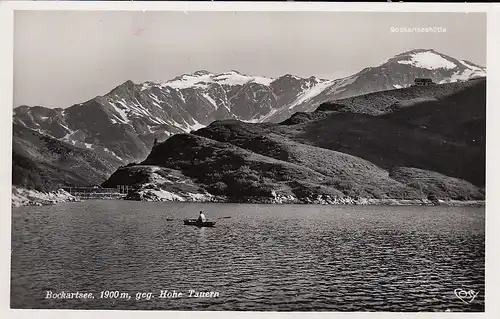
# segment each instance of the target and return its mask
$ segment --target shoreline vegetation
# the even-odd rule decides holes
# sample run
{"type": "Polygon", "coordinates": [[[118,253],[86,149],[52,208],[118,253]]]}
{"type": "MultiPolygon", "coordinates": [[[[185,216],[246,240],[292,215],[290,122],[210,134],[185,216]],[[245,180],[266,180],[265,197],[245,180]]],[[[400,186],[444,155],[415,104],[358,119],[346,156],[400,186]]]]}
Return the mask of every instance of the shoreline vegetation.
{"type": "MultiPolygon", "coordinates": [[[[277,196],[273,198],[249,198],[239,201],[230,200],[220,196],[215,196],[208,194],[193,194],[189,197],[184,197],[164,191],[161,195],[156,193],[143,196],[132,193],[121,199],[113,199],[116,200],[122,200],[171,203],[175,202],[194,203],[263,204],[268,204],[283,205],[287,204],[306,205],[369,205],[402,206],[433,206],[474,207],[485,207],[485,200],[468,200],[436,199],[432,200],[426,199],[392,199],[388,198],[382,199],[342,197],[344,198],[332,198],[328,196],[320,196],[298,200],[295,198],[285,198],[277,196]]],[[[76,197],[61,189],[51,192],[43,192],[16,187],[12,187],[12,208],[27,206],[39,206],[54,205],[69,202],[79,202],[83,200],[76,197]]]]}

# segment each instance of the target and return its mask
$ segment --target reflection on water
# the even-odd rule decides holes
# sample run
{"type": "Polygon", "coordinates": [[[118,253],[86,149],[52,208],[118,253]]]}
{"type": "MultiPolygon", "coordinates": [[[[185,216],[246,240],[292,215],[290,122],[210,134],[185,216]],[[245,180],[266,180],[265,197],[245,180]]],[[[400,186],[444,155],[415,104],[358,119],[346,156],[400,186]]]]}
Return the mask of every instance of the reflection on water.
{"type": "Polygon", "coordinates": [[[208,229],[204,227],[200,227],[198,233],[197,232],[198,237],[198,241],[197,241],[199,246],[204,248],[205,247],[207,246],[207,242],[206,229],[208,229]]]}
{"type": "Polygon", "coordinates": [[[134,309],[295,311],[458,311],[484,311],[484,208],[331,206],[152,203],[117,201],[87,201],[53,206],[20,208],[13,210],[11,306],[15,308],[134,309]],[[201,228],[183,225],[182,218],[195,218],[201,209],[218,224],[213,228],[201,228]],[[46,292],[92,292],[96,299],[44,299],[46,292]],[[481,293],[468,305],[456,297],[454,293],[455,288],[472,289],[481,293]],[[189,290],[220,293],[217,298],[189,298],[189,290]],[[118,291],[121,297],[128,293],[130,298],[98,299],[100,291],[118,291]],[[181,298],[159,298],[161,291],[185,293],[181,298]],[[151,293],[152,298],[136,298],[137,293],[151,293]]]}

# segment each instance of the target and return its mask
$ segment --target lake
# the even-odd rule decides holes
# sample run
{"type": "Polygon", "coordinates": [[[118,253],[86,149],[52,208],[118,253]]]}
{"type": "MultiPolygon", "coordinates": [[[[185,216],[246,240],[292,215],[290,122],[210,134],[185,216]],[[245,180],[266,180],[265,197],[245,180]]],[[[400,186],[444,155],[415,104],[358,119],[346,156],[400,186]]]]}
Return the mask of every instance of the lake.
{"type": "Polygon", "coordinates": [[[176,203],[97,200],[40,207],[13,208],[11,303],[12,308],[112,309],[299,311],[484,311],[485,216],[484,208],[458,207],[275,205],[176,203]],[[196,218],[202,208],[208,219],[217,221],[215,228],[200,228],[183,225],[182,218],[196,218]],[[63,298],[62,292],[87,294],[84,298],[60,299],[46,298],[47,294],[63,298]],[[479,292],[473,300],[464,294],[470,290],[479,292]],[[464,302],[455,295],[455,289],[464,289],[460,293],[464,302]]]}

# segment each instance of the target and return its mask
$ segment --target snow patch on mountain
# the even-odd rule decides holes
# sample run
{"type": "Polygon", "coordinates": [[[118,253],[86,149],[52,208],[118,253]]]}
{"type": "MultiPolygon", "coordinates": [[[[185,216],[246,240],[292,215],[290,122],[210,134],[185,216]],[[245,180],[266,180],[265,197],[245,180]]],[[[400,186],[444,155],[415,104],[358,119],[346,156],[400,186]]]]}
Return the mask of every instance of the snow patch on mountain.
{"type": "Polygon", "coordinates": [[[122,158],[115,154],[116,153],[112,151],[107,148],[104,148],[104,151],[114,156],[121,161],[123,160],[122,158]]]}
{"type": "Polygon", "coordinates": [[[67,126],[61,123],[59,123],[60,126],[65,129],[68,133],[72,134],[74,131],[72,130],[67,126]]]}
{"type": "Polygon", "coordinates": [[[70,129],[66,126],[62,124],[60,124],[61,126],[67,130],[67,134],[62,138],[62,140],[68,142],[68,141],[72,141],[74,146],[74,140],[72,138],[73,136],[76,132],[70,129]]]}
{"type": "Polygon", "coordinates": [[[151,82],[146,82],[142,83],[140,90],[140,91],[144,91],[152,88],[152,86],[151,82]]]}
{"type": "Polygon", "coordinates": [[[329,93],[332,94],[338,93],[345,90],[346,86],[347,86],[353,83],[358,77],[357,75],[352,75],[354,76],[349,76],[341,79],[339,80],[335,80],[333,85],[331,85],[328,89],[329,93]]]}
{"type": "Polygon", "coordinates": [[[248,76],[235,71],[231,71],[215,75],[208,72],[195,72],[194,74],[184,75],[163,83],[159,83],[160,88],[167,87],[176,89],[195,88],[207,88],[211,84],[216,83],[220,85],[239,86],[244,85],[250,82],[254,82],[262,85],[269,86],[275,79],[258,76],[248,76]]]}
{"type": "Polygon", "coordinates": [[[282,77],[287,78],[291,78],[297,80],[303,80],[305,79],[292,74],[287,74],[282,77]]]}
{"type": "Polygon", "coordinates": [[[159,105],[161,102],[161,101],[155,94],[151,93],[149,93],[149,95],[156,103],[154,105],[160,108],[162,107],[159,105]]]}
{"type": "Polygon", "coordinates": [[[180,98],[184,104],[185,102],[186,104],[186,100],[181,90],[177,90],[178,93],[180,98]]]}
{"type": "Polygon", "coordinates": [[[311,87],[313,88],[306,87],[306,88],[298,97],[287,109],[291,109],[295,107],[295,106],[305,102],[311,99],[319,94],[325,90],[329,85],[333,83],[333,81],[326,81],[315,84],[311,87]]]}
{"type": "Polygon", "coordinates": [[[474,72],[473,70],[467,69],[462,72],[463,73],[456,72],[447,80],[443,83],[447,83],[459,81],[465,81],[469,79],[474,72]]]}
{"type": "Polygon", "coordinates": [[[247,123],[261,123],[265,122],[266,117],[270,116],[270,115],[275,113],[276,111],[276,109],[274,109],[268,114],[262,115],[258,117],[254,117],[254,118],[248,120],[237,118],[237,120],[247,123]]]}
{"type": "Polygon", "coordinates": [[[459,60],[460,64],[461,63],[468,68],[474,71],[477,71],[484,72],[486,76],[486,74],[483,69],[480,68],[467,63],[467,62],[463,60],[459,60]]]}
{"type": "Polygon", "coordinates": [[[121,105],[124,109],[121,108],[112,102],[109,103],[114,107],[119,116],[114,115],[119,121],[125,124],[129,123],[130,121],[128,118],[126,110],[128,109],[127,105],[122,101],[113,101],[121,105]]]}
{"type": "Polygon", "coordinates": [[[218,106],[214,99],[207,93],[203,93],[202,96],[212,104],[217,111],[218,107],[218,106]]]}
{"type": "Polygon", "coordinates": [[[192,74],[194,75],[184,75],[173,80],[168,81],[159,85],[162,87],[170,87],[176,89],[183,89],[193,87],[206,87],[206,83],[212,82],[212,74],[196,74],[198,75],[192,74]]]}
{"type": "Polygon", "coordinates": [[[442,68],[443,69],[453,69],[457,67],[456,64],[444,58],[440,55],[430,51],[426,51],[424,52],[420,52],[412,53],[409,60],[403,60],[397,61],[398,63],[411,65],[417,67],[433,70],[442,68]]]}
{"type": "Polygon", "coordinates": [[[236,72],[232,71],[232,72],[223,73],[215,76],[211,80],[222,85],[243,85],[251,81],[254,78],[240,74],[236,72]]]}
{"type": "Polygon", "coordinates": [[[445,83],[450,83],[460,81],[466,81],[474,77],[482,77],[487,75],[484,71],[478,71],[469,69],[465,69],[464,71],[460,73],[459,71],[453,73],[449,79],[446,79],[440,82],[440,84],[445,83]]]}
{"type": "Polygon", "coordinates": [[[266,86],[269,86],[274,80],[275,79],[269,78],[256,76],[253,78],[253,82],[266,86]]]}
{"type": "Polygon", "coordinates": [[[186,122],[186,129],[184,129],[188,132],[196,131],[197,130],[206,127],[206,126],[200,123],[193,118],[192,119],[194,122],[194,124],[192,125],[186,122]]]}

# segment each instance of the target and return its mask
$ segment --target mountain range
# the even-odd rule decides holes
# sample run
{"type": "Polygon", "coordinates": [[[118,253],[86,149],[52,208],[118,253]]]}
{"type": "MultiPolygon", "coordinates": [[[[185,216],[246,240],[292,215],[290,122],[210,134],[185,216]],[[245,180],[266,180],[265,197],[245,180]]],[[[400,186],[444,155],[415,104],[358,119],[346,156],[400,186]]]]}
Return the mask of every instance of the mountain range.
{"type": "MultiPolygon", "coordinates": [[[[311,112],[320,105],[324,107],[333,101],[344,108],[342,114],[384,115],[389,110],[413,104],[441,100],[454,92],[454,85],[459,87],[469,79],[486,76],[486,69],[468,61],[456,59],[432,50],[417,49],[405,52],[388,59],[378,66],[366,68],[355,74],[341,79],[329,80],[314,77],[304,78],[288,74],[274,79],[266,77],[245,75],[233,70],[218,75],[205,70],[182,75],[166,82],[148,82],[137,84],[127,80],[107,94],[66,108],[53,109],[41,106],[20,106],[14,109],[13,126],[14,141],[13,154],[24,166],[16,168],[17,172],[25,170],[25,175],[36,176],[40,166],[46,168],[47,164],[42,160],[47,141],[65,149],[64,154],[85,154],[77,167],[96,165],[95,160],[99,161],[99,169],[91,177],[83,177],[83,181],[65,181],[56,177],[54,187],[66,184],[95,184],[99,179],[103,181],[121,165],[143,161],[149,157],[155,140],[162,142],[177,134],[194,132],[214,122],[224,120],[237,120],[247,124],[270,123],[277,124],[288,119],[294,121],[311,116],[311,112]],[[451,83],[451,89],[444,85],[438,85],[426,92],[410,87],[416,77],[429,77],[439,84],[451,83]],[[31,140],[43,138],[44,143],[31,143],[30,147],[38,150],[38,156],[26,151],[24,140],[28,134],[31,140]]],[[[60,165],[70,167],[63,156],[48,163],[57,171],[60,165]]]]}
{"type": "Polygon", "coordinates": [[[144,200],[160,200],[164,199],[191,200],[196,198],[215,199],[233,202],[251,202],[334,203],[343,198],[371,200],[377,199],[424,200],[436,199],[451,200],[484,200],[485,166],[485,116],[486,82],[484,78],[465,82],[444,84],[428,87],[414,87],[368,94],[362,99],[343,100],[346,104],[333,102],[323,103],[315,111],[295,113],[290,119],[280,123],[246,123],[234,120],[215,121],[207,127],[188,134],[178,134],[155,146],[144,162],[121,167],[105,182],[103,186],[129,185],[136,189],[128,198],[144,200]]]}

